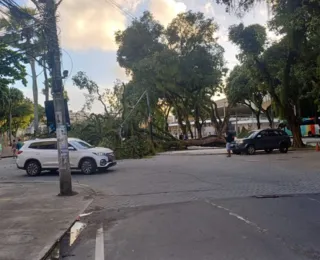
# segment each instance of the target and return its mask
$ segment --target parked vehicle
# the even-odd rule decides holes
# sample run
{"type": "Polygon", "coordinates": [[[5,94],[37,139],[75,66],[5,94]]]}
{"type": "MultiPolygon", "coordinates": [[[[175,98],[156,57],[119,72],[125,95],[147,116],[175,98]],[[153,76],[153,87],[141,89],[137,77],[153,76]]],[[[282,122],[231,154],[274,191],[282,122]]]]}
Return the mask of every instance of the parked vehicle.
{"type": "MultiPolygon", "coordinates": [[[[51,138],[49,139],[38,139],[26,141],[18,153],[16,163],[18,168],[26,170],[27,174],[30,176],[35,176],[40,174],[44,170],[50,170],[55,171],[59,168],[57,144],[57,138],[51,138]]],[[[108,148],[94,147],[82,140],[74,138],[69,138],[68,140],[69,146],[68,146],[70,162],[70,169],[80,169],[85,174],[91,174],[99,170],[105,170],[116,165],[116,162],[114,154],[112,150],[108,148]]]]}
{"type": "Polygon", "coordinates": [[[246,137],[242,139],[238,139],[233,143],[231,145],[231,150],[236,154],[244,153],[252,155],[258,150],[263,150],[267,153],[271,153],[275,149],[279,149],[281,153],[287,153],[288,149],[291,145],[291,141],[289,136],[285,131],[277,129],[266,129],[260,130],[250,132],[246,137]]]}

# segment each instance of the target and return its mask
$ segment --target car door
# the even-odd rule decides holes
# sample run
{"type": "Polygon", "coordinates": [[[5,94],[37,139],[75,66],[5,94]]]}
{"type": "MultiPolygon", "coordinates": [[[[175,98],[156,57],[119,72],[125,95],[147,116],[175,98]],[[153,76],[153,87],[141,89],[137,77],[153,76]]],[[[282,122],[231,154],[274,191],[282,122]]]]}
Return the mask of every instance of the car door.
{"type": "Polygon", "coordinates": [[[73,168],[78,168],[79,161],[80,155],[79,149],[78,151],[71,143],[68,143],[69,157],[70,163],[70,167],[73,168]]]}
{"type": "Polygon", "coordinates": [[[256,135],[255,140],[255,149],[258,150],[262,150],[267,149],[268,136],[268,132],[265,130],[264,130],[260,132],[256,135]]]}
{"type": "Polygon", "coordinates": [[[279,148],[279,144],[280,142],[281,136],[280,136],[278,131],[271,129],[269,130],[268,131],[268,137],[269,135],[268,140],[269,138],[268,145],[268,149],[277,149],[279,148]]]}
{"type": "Polygon", "coordinates": [[[42,143],[40,147],[41,153],[42,154],[46,154],[47,161],[46,162],[46,167],[49,168],[57,168],[59,167],[59,163],[57,146],[57,142],[55,141],[46,141],[42,143]]]}
{"type": "Polygon", "coordinates": [[[34,150],[33,156],[34,158],[39,160],[42,166],[42,168],[58,168],[58,154],[56,141],[39,141],[41,142],[36,142],[30,145],[29,148],[30,149],[34,150]]]}

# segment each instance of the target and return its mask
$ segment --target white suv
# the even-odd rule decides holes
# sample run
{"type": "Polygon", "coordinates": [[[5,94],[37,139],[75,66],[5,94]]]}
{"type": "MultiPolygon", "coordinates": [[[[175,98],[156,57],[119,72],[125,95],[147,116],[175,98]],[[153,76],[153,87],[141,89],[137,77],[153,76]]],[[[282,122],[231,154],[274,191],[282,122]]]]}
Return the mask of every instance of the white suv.
{"type": "MultiPolygon", "coordinates": [[[[30,176],[35,176],[40,174],[42,170],[57,170],[59,167],[58,159],[57,142],[57,138],[52,138],[48,139],[38,139],[26,141],[21,149],[19,150],[16,162],[18,168],[26,170],[27,174],[30,176]]],[[[108,148],[94,147],[82,140],[74,138],[68,138],[69,147],[70,167],[72,169],[80,169],[85,174],[91,174],[99,170],[107,169],[116,165],[116,163],[113,151],[108,148]]]]}

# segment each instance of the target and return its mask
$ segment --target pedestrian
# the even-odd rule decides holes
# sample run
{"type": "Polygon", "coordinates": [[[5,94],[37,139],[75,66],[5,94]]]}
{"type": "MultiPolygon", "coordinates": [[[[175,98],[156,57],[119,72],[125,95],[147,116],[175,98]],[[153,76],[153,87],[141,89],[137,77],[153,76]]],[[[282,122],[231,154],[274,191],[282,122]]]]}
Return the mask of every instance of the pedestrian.
{"type": "Polygon", "coordinates": [[[2,142],[0,140],[0,161],[2,158],[2,142]]]}
{"type": "Polygon", "coordinates": [[[12,148],[13,157],[16,158],[16,149],[17,145],[16,140],[13,140],[11,148],[12,148]]]}
{"type": "Polygon", "coordinates": [[[231,143],[232,143],[234,139],[233,140],[233,135],[231,133],[227,133],[226,136],[226,143],[227,157],[231,157],[231,143]]]}
{"type": "Polygon", "coordinates": [[[19,137],[18,142],[16,146],[17,151],[18,151],[22,148],[23,144],[23,143],[19,137]]]}

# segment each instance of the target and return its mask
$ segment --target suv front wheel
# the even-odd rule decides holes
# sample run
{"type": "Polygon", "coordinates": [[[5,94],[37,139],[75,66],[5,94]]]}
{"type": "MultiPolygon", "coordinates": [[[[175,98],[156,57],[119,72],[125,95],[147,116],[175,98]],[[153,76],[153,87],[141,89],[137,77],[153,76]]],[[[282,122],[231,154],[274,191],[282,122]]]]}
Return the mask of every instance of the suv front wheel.
{"type": "Polygon", "coordinates": [[[287,153],[288,151],[288,145],[286,143],[282,143],[281,142],[280,147],[279,149],[281,153],[287,153]]]}
{"type": "Polygon", "coordinates": [[[253,145],[249,145],[246,150],[247,154],[250,155],[254,155],[255,153],[255,147],[253,145]]]}
{"type": "Polygon", "coordinates": [[[96,172],[97,167],[95,161],[92,159],[88,158],[83,160],[82,161],[80,165],[80,168],[82,172],[83,173],[87,175],[91,174],[95,172],[96,172]]]}
{"type": "Polygon", "coordinates": [[[35,160],[32,160],[27,162],[25,167],[26,171],[26,172],[28,175],[33,177],[39,175],[41,172],[41,166],[39,162],[35,160]]]}

